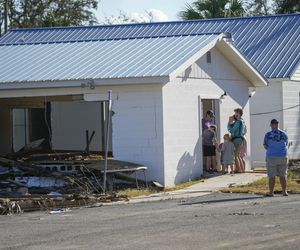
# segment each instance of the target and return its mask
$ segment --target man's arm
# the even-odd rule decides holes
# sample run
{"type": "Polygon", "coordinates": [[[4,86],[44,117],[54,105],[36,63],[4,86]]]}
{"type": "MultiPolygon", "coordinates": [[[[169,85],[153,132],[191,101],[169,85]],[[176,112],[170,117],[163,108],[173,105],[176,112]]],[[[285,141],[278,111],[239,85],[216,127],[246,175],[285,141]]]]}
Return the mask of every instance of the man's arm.
{"type": "Polygon", "coordinates": [[[266,150],[268,147],[268,135],[266,134],[264,138],[264,141],[263,145],[266,150]]]}
{"type": "Polygon", "coordinates": [[[287,133],[283,132],[283,135],[284,141],[286,145],[287,147],[289,143],[288,139],[288,137],[287,133]]]}

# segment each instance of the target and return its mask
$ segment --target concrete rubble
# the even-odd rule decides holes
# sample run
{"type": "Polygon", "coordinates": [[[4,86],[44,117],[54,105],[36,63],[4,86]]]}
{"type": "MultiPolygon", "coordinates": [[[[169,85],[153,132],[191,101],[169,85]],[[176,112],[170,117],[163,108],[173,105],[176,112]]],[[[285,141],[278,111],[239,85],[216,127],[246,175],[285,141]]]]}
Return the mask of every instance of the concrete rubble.
{"type": "Polygon", "coordinates": [[[104,161],[101,155],[96,155],[75,152],[63,153],[37,154],[25,152],[23,153],[18,152],[4,157],[0,157],[0,215],[7,214],[16,214],[28,211],[62,209],[74,207],[91,206],[104,202],[127,200],[127,197],[118,196],[113,192],[118,179],[123,179],[133,185],[137,185],[143,181],[136,178],[132,178],[125,175],[131,174],[141,170],[145,173],[146,167],[136,164],[109,159],[108,164],[109,167],[108,172],[107,185],[110,192],[105,194],[103,192],[103,175],[104,161]]]}

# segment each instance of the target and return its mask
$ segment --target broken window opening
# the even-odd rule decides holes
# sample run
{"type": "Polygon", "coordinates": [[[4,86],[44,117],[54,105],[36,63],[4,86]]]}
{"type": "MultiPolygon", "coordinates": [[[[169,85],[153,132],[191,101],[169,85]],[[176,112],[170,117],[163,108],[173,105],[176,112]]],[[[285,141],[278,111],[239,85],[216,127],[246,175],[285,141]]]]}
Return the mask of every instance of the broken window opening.
{"type": "Polygon", "coordinates": [[[50,140],[51,136],[50,119],[50,104],[47,104],[45,108],[13,108],[11,113],[12,115],[12,151],[17,152],[23,148],[27,144],[37,140],[44,139],[40,147],[41,150],[48,150],[51,148],[50,144],[51,144],[50,140]]]}

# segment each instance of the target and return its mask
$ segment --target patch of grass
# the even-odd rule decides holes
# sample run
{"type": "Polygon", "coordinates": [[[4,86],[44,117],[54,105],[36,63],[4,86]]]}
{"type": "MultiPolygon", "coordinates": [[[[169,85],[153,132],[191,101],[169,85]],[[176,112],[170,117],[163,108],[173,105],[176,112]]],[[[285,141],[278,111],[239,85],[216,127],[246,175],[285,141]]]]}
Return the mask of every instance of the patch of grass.
{"type": "MultiPolygon", "coordinates": [[[[221,192],[228,193],[250,193],[261,194],[265,194],[269,191],[268,186],[268,178],[266,177],[261,179],[247,185],[245,185],[234,187],[226,188],[221,190],[221,192]]],[[[300,184],[296,181],[300,179],[300,169],[296,168],[298,169],[293,169],[288,171],[287,184],[287,188],[289,193],[294,194],[300,194],[300,184]]],[[[279,178],[276,178],[276,182],[274,192],[277,193],[281,193],[281,188],[279,178]]]]}
{"type": "Polygon", "coordinates": [[[180,190],[191,186],[205,181],[205,179],[199,179],[201,180],[191,181],[179,184],[173,187],[168,187],[164,189],[166,192],[180,190]]]}
{"type": "Polygon", "coordinates": [[[117,194],[118,195],[123,196],[127,196],[129,198],[140,196],[149,195],[155,193],[156,193],[156,191],[149,189],[137,189],[131,188],[133,189],[127,189],[118,191],[117,194]]]}
{"type": "MultiPolygon", "coordinates": [[[[121,190],[117,192],[117,195],[121,196],[125,196],[129,198],[133,198],[133,197],[150,195],[158,192],[160,192],[154,189],[143,189],[130,188],[122,190],[121,190]]],[[[205,179],[201,179],[199,180],[186,182],[181,184],[179,184],[173,187],[168,187],[163,190],[163,191],[167,192],[179,190],[186,188],[198,183],[203,182],[204,182],[205,179]]]]}

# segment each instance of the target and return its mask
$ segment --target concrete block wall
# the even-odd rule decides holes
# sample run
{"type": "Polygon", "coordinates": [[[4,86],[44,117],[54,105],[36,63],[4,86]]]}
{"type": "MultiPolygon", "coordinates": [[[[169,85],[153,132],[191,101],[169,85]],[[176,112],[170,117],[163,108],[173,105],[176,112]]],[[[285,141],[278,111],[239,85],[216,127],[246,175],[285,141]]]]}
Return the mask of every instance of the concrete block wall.
{"type": "Polygon", "coordinates": [[[164,156],[163,141],[162,100],[162,94],[161,85],[153,85],[151,86],[131,86],[118,88],[117,98],[113,103],[113,107],[114,115],[112,120],[113,153],[115,158],[125,161],[129,161],[143,164],[148,167],[147,175],[149,180],[154,180],[164,184],[164,156]]]}
{"type": "MultiPolygon", "coordinates": [[[[296,106],[300,104],[300,78],[299,81],[284,81],[282,85],[283,101],[283,108],[285,109],[283,112],[283,124],[281,124],[281,128],[287,132],[289,139],[290,143],[289,154],[289,158],[297,160],[300,159],[300,106],[296,106]]],[[[300,68],[299,70],[298,69],[300,75],[300,68]]]]}
{"type": "Polygon", "coordinates": [[[166,186],[172,186],[184,182],[194,180],[200,177],[202,173],[201,134],[201,128],[200,111],[201,113],[200,99],[197,95],[193,94],[192,89],[183,85],[170,83],[163,87],[164,131],[164,147],[165,183],[166,186]]]}
{"type": "MultiPolygon", "coordinates": [[[[163,103],[164,125],[164,150],[165,182],[166,186],[171,186],[183,182],[195,179],[201,175],[203,171],[202,154],[201,114],[201,108],[199,102],[200,99],[215,99],[220,106],[218,107],[220,124],[218,124],[221,138],[223,134],[228,133],[227,128],[228,117],[232,115],[235,108],[242,107],[244,110],[244,117],[248,130],[247,138],[248,140],[248,159],[250,159],[250,147],[251,143],[250,136],[250,126],[249,87],[253,87],[252,85],[216,48],[211,51],[212,59],[209,64],[204,56],[183,72],[177,79],[169,83],[163,87],[163,103]],[[226,92],[225,99],[220,101],[220,97],[226,92]]],[[[248,166],[251,164],[249,160],[248,166]]]]}
{"type": "MultiPolygon", "coordinates": [[[[156,85],[113,86],[96,88],[95,93],[105,93],[109,90],[113,90],[113,108],[114,114],[112,118],[112,151],[115,159],[142,164],[148,167],[147,175],[149,180],[159,181],[164,185],[163,146],[162,117],[162,86],[156,85]]],[[[101,139],[100,106],[100,102],[52,102],[52,115],[53,145],[55,149],[83,150],[85,145],[85,129],[97,131],[90,147],[91,150],[99,150],[101,147],[101,139]]]]}
{"type": "Polygon", "coordinates": [[[263,146],[263,142],[264,136],[266,132],[270,131],[270,123],[271,119],[275,118],[279,120],[282,126],[283,124],[283,112],[267,113],[274,111],[283,109],[282,94],[282,83],[279,81],[270,81],[269,86],[257,88],[254,96],[250,99],[250,103],[251,117],[250,115],[251,123],[251,128],[252,132],[251,141],[252,141],[251,146],[252,163],[254,167],[265,166],[265,150],[263,146]]]}

